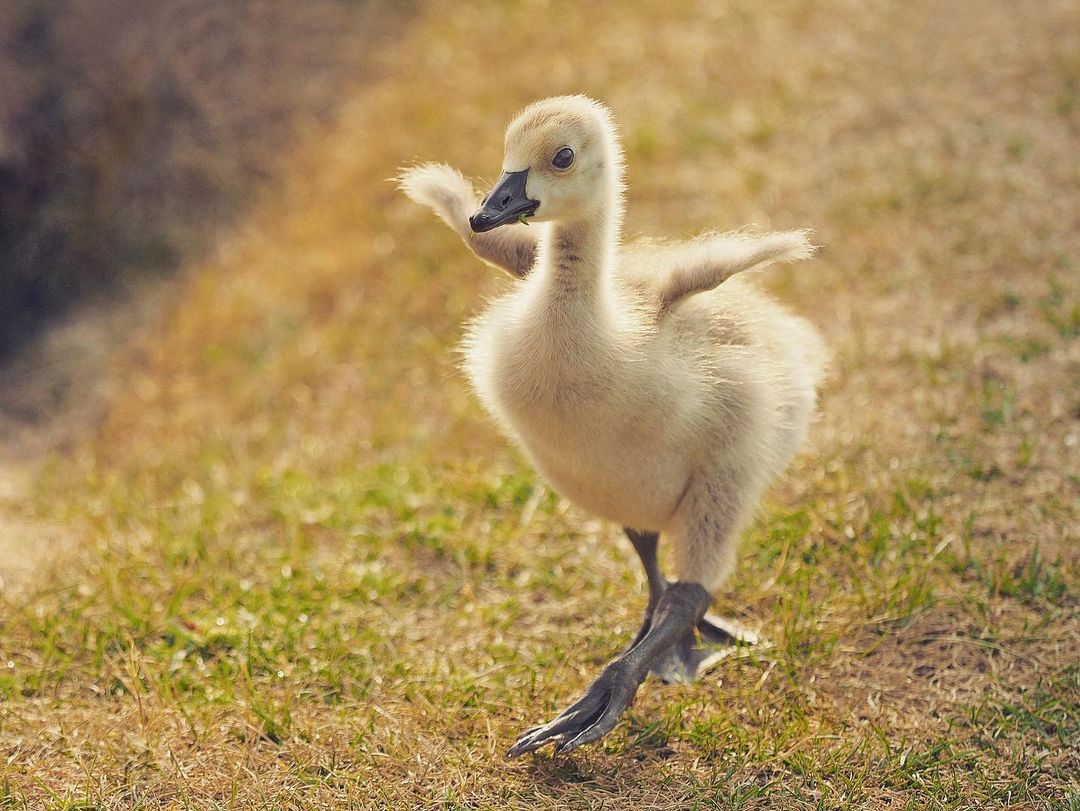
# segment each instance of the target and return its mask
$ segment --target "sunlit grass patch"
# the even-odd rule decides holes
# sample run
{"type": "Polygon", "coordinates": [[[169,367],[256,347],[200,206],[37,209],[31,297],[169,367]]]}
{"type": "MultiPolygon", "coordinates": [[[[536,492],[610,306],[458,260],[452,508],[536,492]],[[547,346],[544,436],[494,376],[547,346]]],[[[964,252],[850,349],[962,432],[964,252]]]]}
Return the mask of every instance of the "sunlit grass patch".
{"type": "Polygon", "coordinates": [[[23,511],[70,527],[72,539],[20,592],[0,591],[0,806],[15,808],[555,808],[1067,808],[1076,804],[1077,479],[1075,289],[1069,232],[1074,203],[1061,181],[1070,143],[1041,61],[1067,46],[1050,6],[1032,6],[1023,36],[1000,11],[807,4],[634,4],[620,11],[559,3],[428,7],[385,55],[386,75],[353,98],[338,127],[299,152],[286,195],[265,202],[196,274],[166,326],[141,341],[101,435],[56,458],[23,511]],[[646,682],[628,718],[609,738],[570,757],[501,758],[514,736],[571,700],[636,631],[646,599],[639,567],[619,528],[596,521],[558,497],[480,414],[457,370],[454,348],[466,319],[508,283],[471,259],[455,237],[399,200],[388,178],[411,160],[446,159],[477,175],[497,173],[503,120],[537,95],[584,90],[605,98],[620,116],[628,153],[631,232],[685,234],[710,228],[815,226],[825,249],[812,265],[760,274],[760,282],[825,330],[838,359],[809,447],[745,532],[738,567],[715,606],[758,630],[766,642],[728,657],[702,682],[682,688],[646,682]],[[544,53],[544,59],[489,65],[493,40],[508,53],[544,53]],[[966,69],[940,70],[958,52],[973,60],[966,69]]]}

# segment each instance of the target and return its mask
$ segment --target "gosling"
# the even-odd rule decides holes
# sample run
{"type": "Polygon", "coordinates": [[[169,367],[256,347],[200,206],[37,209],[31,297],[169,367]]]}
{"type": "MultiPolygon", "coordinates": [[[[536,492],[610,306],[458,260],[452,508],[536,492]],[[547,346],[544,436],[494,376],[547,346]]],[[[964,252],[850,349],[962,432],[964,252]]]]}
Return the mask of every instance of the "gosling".
{"type": "Polygon", "coordinates": [[[806,232],[709,234],[688,242],[620,244],[625,164],[611,113],[604,105],[580,95],[540,100],[523,110],[506,130],[501,179],[481,202],[464,176],[446,165],[428,164],[404,171],[399,182],[408,197],[433,209],[480,258],[520,280],[471,324],[464,344],[467,375],[484,405],[560,494],[604,519],[620,523],[644,566],[649,592],[644,620],[634,640],[593,681],[582,698],[553,720],[524,732],[507,754],[514,757],[552,742],[560,754],[597,740],[612,730],[649,672],[668,682],[691,682],[717,660],[721,646],[749,640],[735,623],[705,614],[716,591],[733,568],[737,538],[770,481],[786,467],[806,437],[827,355],[816,329],[771,300],[739,273],[774,262],[804,259],[814,252],[806,232]],[[672,547],[676,579],[670,582],[660,570],[656,551],[661,534],[672,547]]]}

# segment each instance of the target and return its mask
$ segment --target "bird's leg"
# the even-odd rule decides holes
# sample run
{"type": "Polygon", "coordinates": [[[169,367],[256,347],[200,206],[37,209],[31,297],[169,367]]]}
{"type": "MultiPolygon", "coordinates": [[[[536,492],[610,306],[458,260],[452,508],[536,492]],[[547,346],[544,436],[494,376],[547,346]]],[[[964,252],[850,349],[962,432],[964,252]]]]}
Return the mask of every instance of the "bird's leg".
{"type": "Polygon", "coordinates": [[[595,741],[611,730],[624,710],[631,705],[638,686],[650,672],[667,683],[690,682],[724,655],[715,647],[756,642],[754,635],[734,622],[705,614],[712,598],[703,587],[694,583],[668,581],[661,572],[658,559],[658,533],[625,528],[625,532],[641,561],[647,578],[649,597],[642,625],[634,639],[621,655],[611,662],[587,690],[585,696],[548,724],[531,729],[522,735],[508,753],[512,757],[538,748],[549,742],[556,742],[556,752],[566,752],[584,743],[595,741]],[[703,648],[699,640],[710,646],[703,648]]]}
{"type": "Polygon", "coordinates": [[[711,601],[710,593],[701,584],[690,582],[675,582],[667,585],[657,601],[650,626],[638,642],[606,666],[581,699],[548,724],[530,730],[522,735],[507,754],[512,757],[534,750],[550,742],[556,743],[556,754],[567,752],[583,744],[598,740],[613,728],[622,714],[632,703],[639,686],[654,666],[681,640],[692,634],[697,623],[701,621],[711,601]]]}
{"type": "MultiPolygon", "coordinates": [[[[757,640],[754,634],[733,621],[707,614],[696,625],[696,636],[693,630],[679,640],[667,654],[650,669],[652,674],[666,683],[690,683],[722,658],[725,653],[716,646],[728,647],[737,644],[754,644],[757,640]],[[708,647],[701,647],[698,636],[708,647]]],[[[657,553],[658,533],[641,531],[625,528],[625,532],[638,555],[645,570],[649,592],[648,604],[642,626],[626,650],[633,648],[646,634],[651,626],[654,613],[660,598],[670,584],[660,570],[657,553]]]]}
{"type": "Polygon", "coordinates": [[[624,531],[638,555],[646,574],[649,593],[647,606],[643,622],[637,634],[626,650],[635,646],[647,633],[652,623],[652,618],[659,600],[668,584],[659,567],[657,551],[659,535],[655,532],[644,532],[625,527],[624,531]]]}

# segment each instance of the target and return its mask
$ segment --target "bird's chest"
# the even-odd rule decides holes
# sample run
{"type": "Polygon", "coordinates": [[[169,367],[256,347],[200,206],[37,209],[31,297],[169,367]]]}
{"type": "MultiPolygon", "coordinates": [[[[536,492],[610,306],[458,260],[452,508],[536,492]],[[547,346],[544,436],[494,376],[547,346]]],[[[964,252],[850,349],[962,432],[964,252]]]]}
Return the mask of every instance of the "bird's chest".
{"type": "Polygon", "coordinates": [[[605,349],[601,338],[547,344],[526,334],[516,337],[504,335],[500,350],[490,358],[493,410],[505,422],[541,472],[561,494],[600,517],[641,528],[660,529],[671,516],[687,478],[684,458],[676,452],[679,444],[672,435],[674,428],[659,392],[637,374],[641,366],[605,349]]]}
{"type": "Polygon", "coordinates": [[[636,424],[632,421],[618,422],[571,419],[558,424],[550,422],[539,430],[525,430],[519,434],[522,444],[540,471],[562,495],[597,515],[629,526],[658,530],[664,527],[674,512],[687,477],[683,462],[663,440],[662,427],[636,424]]]}

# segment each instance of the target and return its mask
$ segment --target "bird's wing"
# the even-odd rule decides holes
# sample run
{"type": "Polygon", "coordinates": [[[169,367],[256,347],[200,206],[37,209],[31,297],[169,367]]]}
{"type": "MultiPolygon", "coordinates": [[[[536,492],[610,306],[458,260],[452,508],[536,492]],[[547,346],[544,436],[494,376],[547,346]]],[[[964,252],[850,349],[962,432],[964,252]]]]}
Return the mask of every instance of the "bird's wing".
{"type": "Polygon", "coordinates": [[[778,261],[793,261],[810,257],[816,249],[809,243],[809,231],[790,231],[761,234],[750,234],[744,232],[709,234],[682,243],[641,243],[629,246],[625,253],[629,278],[635,284],[649,289],[657,298],[661,313],[686,297],[713,289],[736,273],[778,261]]]}
{"type": "Polygon", "coordinates": [[[460,172],[444,164],[426,164],[406,169],[398,178],[399,186],[409,198],[430,208],[460,236],[478,257],[518,278],[526,277],[535,262],[537,246],[537,231],[524,225],[507,225],[485,233],[474,233],[468,222],[469,215],[479,206],[479,199],[472,185],[460,172]]]}

